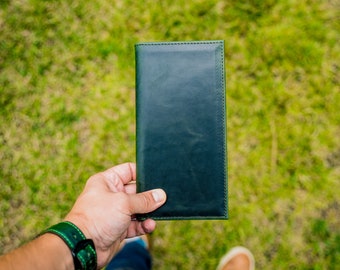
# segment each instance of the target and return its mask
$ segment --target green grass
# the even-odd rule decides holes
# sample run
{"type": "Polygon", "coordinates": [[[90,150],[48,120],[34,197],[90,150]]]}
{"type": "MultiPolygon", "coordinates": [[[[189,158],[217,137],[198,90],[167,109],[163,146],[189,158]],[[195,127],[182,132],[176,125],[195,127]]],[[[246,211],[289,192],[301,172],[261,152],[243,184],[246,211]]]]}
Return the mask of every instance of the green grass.
{"type": "Polygon", "coordinates": [[[340,97],[339,5],[334,1],[259,1],[185,1],[122,1],[73,1],[7,0],[0,3],[0,253],[4,253],[30,239],[47,226],[57,222],[66,214],[89,176],[100,170],[122,162],[135,160],[134,55],[134,43],[141,41],[158,41],[224,39],[227,76],[228,135],[230,221],[183,221],[159,222],[153,237],[153,252],[155,269],[214,269],[226,250],[236,245],[245,245],[253,251],[259,269],[334,269],[340,262],[340,198],[340,97]]]}

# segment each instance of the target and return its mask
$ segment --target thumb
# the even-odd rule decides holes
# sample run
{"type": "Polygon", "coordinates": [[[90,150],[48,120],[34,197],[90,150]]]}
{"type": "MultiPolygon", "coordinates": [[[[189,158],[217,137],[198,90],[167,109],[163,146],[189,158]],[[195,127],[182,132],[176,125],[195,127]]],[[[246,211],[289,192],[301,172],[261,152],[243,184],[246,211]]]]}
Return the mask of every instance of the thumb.
{"type": "Polygon", "coordinates": [[[161,189],[155,189],[148,191],[144,192],[130,195],[130,210],[133,212],[130,214],[141,214],[150,212],[155,210],[165,203],[166,199],[166,193],[161,189]]]}

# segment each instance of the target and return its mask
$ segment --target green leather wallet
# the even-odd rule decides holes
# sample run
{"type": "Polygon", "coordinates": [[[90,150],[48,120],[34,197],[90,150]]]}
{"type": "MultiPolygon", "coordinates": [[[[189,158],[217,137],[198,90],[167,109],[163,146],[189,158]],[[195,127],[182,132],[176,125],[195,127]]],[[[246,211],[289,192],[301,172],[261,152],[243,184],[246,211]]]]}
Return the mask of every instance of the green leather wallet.
{"type": "Polygon", "coordinates": [[[136,61],[136,127],[137,191],[140,192],[156,188],[163,188],[167,194],[167,201],[162,207],[151,213],[137,216],[141,218],[166,219],[228,219],[227,156],[226,145],[226,111],[225,88],[224,53],[224,41],[194,41],[192,42],[168,42],[140,43],[135,45],[136,61]]]}

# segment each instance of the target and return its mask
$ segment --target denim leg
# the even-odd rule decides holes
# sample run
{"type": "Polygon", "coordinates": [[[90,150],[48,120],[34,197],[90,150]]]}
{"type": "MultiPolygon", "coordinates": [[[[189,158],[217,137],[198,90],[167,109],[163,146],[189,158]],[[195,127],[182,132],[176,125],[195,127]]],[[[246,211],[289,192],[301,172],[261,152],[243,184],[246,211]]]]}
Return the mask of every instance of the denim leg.
{"type": "Polygon", "coordinates": [[[138,241],[134,241],[125,244],[124,246],[116,255],[111,261],[106,268],[106,270],[151,270],[151,256],[149,252],[145,246],[138,241]]]}

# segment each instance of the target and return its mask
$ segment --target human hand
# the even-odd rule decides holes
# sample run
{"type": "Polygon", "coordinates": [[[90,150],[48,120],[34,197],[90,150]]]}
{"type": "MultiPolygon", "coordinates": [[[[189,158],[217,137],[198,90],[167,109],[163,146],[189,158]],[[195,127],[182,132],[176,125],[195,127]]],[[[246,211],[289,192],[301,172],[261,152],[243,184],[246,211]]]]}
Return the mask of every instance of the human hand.
{"type": "Polygon", "coordinates": [[[71,222],[79,227],[86,237],[93,240],[96,248],[97,256],[98,268],[105,266],[111,259],[117,251],[122,240],[126,238],[132,237],[152,232],[155,228],[156,224],[154,220],[149,219],[142,221],[134,220],[134,214],[151,212],[166,202],[166,195],[163,190],[158,189],[136,194],[136,185],[134,181],[136,178],[136,168],[134,163],[126,163],[114,167],[90,177],[83,191],[78,198],[69,214],[64,219],[71,222]]]}

